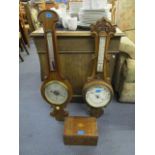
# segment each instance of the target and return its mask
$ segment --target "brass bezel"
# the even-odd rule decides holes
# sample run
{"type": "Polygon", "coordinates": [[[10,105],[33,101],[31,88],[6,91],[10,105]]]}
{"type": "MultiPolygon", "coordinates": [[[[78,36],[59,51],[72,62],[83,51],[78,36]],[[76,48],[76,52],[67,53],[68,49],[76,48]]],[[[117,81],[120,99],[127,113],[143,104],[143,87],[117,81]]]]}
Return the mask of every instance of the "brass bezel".
{"type": "Polygon", "coordinates": [[[60,81],[56,80],[52,80],[47,82],[46,82],[42,84],[41,90],[43,98],[51,105],[57,106],[61,107],[59,106],[63,106],[69,101],[70,97],[70,93],[69,89],[66,84],[60,81]],[[55,82],[59,84],[64,87],[67,91],[68,94],[66,95],[68,95],[66,101],[64,103],[60,104],[56,104],[52,102],[47,98],[45,94],[45,90],[46,86],[51,84],[55,83],[55,82]]]}

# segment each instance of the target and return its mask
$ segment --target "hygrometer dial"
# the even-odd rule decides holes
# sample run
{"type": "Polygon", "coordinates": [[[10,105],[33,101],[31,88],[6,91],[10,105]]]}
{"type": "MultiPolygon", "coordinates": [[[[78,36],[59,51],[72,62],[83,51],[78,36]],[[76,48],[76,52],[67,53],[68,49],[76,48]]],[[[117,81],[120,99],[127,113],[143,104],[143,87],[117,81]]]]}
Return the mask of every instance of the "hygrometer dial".
{"type": "Polygon", "coordinates": [[[52,80],[54,81],[50,81],[46,83],[42,86],[42,92],[44,95],[44,97],[50,104],[59,106],[64,104],[68,101],[69,97],[69,93],[68,88],[64,83],[56,80],[52,80]]]}
{"type": "Polygon", "coordinates": [[[94,81],[87,83],[84,88],[84,96],[86,101],[88,105],[94,108],[101,108],[107,106],[107,105],[111,100],[113,93],[111,86],[103,81],[94,81]]]}

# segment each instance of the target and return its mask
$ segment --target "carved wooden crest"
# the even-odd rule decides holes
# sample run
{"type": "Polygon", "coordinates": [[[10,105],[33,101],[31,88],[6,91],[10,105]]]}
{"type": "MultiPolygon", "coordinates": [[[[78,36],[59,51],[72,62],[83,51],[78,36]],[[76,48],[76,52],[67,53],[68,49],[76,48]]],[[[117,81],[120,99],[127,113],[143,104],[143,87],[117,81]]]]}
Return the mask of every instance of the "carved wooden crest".
{"type": "Polygon", "coordinates": [[[112,25],[110,21],[104,17],[103,18],[99,20],[94,24],[92,24],[90,28],[91,28],[91,31],[94,31],[98,33],[102,32],[106,32],[108,35],[112,36],[116,31],[116,25],[112,25]]]}

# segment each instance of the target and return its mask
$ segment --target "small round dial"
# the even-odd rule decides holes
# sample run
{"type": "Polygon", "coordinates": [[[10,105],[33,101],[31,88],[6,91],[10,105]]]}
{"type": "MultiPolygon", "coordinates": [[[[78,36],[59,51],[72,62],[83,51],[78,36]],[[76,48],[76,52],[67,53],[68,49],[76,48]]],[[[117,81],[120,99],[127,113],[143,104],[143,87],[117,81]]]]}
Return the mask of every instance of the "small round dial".
{"type": "Polygon", "coordinates": [[[68,95],[68,90],[65,84],[59,81],[54,80],[56,81],[51,81],[45,84],[44,89],[44,93],[45,97],[48,101],[49,103],[57,105],[61,105],[65,103],[67,101],[68,97],[69,93],[68,95]]]}
{"type": "Polygon", "coordinates": [[[110,88],[107,86],[103,84],[99,84],[93,83],[91,84],[87,87],[85,89],[85,99],[87,103],[88,104],[92,107],[97,108],[105,107],[111,100],[112,96],[112,92],[110,88]]]}

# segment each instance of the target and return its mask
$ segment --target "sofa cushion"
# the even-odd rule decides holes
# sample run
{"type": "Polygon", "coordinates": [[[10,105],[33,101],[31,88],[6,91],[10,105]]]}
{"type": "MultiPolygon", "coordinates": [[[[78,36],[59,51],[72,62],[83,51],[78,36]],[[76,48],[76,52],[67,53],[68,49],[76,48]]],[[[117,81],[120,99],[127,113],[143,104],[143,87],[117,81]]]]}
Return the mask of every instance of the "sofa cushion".
{"type": "Polygon", "coordinates": [[[119,51],[127,53],[132,59],[135,59],[135,45],[130,39],[126,37],[122,37],[120,41],[119,51]]]}

